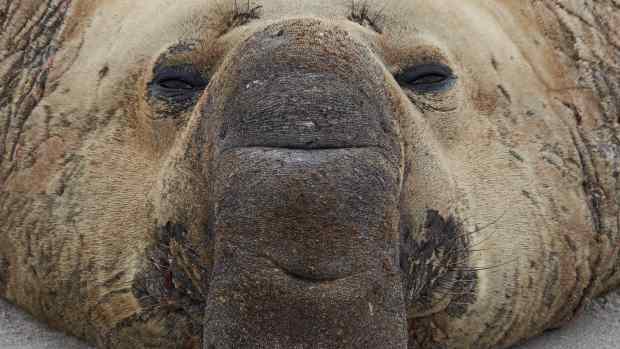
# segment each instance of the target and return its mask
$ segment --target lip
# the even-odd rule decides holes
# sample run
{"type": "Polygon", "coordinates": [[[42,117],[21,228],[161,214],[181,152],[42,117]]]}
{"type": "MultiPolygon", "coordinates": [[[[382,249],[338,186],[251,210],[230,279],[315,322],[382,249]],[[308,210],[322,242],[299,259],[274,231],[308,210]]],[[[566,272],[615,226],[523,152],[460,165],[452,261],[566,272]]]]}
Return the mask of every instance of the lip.
{"type": "Polygon", "coordinates": [[[325,273],[321,273],[320,271],[304,270],[293,270],[284,266],[273,258],[266,256],[262,256],[272,264],[279,270],[290,278],[304,282],[319,284],[322,283],[328,283],[346,279],[353,277],[357,275],[363,274],[363,272],[349,273],[344,274],[340,275],[329,275],[325,273]]]}
{"type": "Polygon", "coordinates": [[[289,145],[285,146],[279,145],[253,145],[233,146],[223,147],[217,152],[221,155],[231,152],[238,151],[259,151],[268,152],[273,151],[310,152],[346,151],[355,150],[371,149],[380,150],[380,147],[375,145],[338,146],[332,146],[326,145],[322,146],[305,144],[307,145],[289,145]]]}
{"type": "Polygon", "coordinates": [[[328,150],[351,149],[363,149],[376,147],[371,145],[349,146],[331,146],[327,145],[323,146],[307,144],[305,145],[278,146],[264,145],[250,145],[238,148],[276,149],[295,150],[306,150],[310,151],[315,150],[328,150]]]}
{"type": "Polygon", "coordinates": [[[228,147],[216,153],[211,174],[215,180],[212,193],[214,229],[225,241],[263,260],[264,265],[283,281],[299,281],[301,286],[317,283],[330,283],[373,269],[381,250],[377,242],[384,240],[386,229],[392,231],[398,192],[398,168],[387,158],[383,147],[359,145],[345,147],[302,149],[261,144],[248,147],[244,146],[228,147]]]}
{"type": "Polygon", "coordinates": [[[340,154],[348,156],[358,156],[362,157],[366,154],[373,153],[378,155],[385,161],[396,167],[399,165],[396,159],[392,158],[386,149],[380,146],[372,145],[338,146],[340,147],[330,146],[313,147],[297,146],[251,145],[247,146],[229,146],[218,149],[214,154],[214,158],[218,159],[227,157],[232,155],[233,157],[242,156],[252,156],[283,157],[289,161],[293,161],[297,160],[304,161],[313,160],[317,161],[326,155],[329,157],[340,156],[340,154]]]}

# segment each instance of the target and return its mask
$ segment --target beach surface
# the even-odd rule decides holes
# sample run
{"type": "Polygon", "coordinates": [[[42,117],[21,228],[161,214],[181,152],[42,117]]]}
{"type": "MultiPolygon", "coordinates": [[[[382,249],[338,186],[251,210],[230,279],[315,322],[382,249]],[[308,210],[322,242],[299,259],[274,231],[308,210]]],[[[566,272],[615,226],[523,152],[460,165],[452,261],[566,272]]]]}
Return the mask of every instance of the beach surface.
{"type": "MultiPolygon", "coordinates": [[[[616,349],[620,347],[620,291],[616,291],[593,302],[580,317],[561,329],[548,332],[541,336],[516,347],[513,349],[616,349]]],[[[43,324],[34,321],[31,317],[5,301],[0,300],[0,349],[92,349],[91,347],[75,339],[49,329],[43,324]]]]}

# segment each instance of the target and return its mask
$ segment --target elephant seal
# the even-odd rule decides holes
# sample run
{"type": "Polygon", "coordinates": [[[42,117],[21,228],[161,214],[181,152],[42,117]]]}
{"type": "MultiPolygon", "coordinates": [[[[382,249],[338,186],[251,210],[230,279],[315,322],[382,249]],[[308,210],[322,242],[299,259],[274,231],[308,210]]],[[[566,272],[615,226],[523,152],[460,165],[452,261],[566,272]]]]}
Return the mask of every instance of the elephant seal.
{"type": "Polygon", "coordinates": [[[4,0],[0,5],[0,154],[0,295],[56,328],[106,348],[504,348],[571,320],[590,299],[620,284],[620,242],[618,206],[620,17],[617,1],[514,0],[430,1],[269,0],[255,1],[4,0]]]}

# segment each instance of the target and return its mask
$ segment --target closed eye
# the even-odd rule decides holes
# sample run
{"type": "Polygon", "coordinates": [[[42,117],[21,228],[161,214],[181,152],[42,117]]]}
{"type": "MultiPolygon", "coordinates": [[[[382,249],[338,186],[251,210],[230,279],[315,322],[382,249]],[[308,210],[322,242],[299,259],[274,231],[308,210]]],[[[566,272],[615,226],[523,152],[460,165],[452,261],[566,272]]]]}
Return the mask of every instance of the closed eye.
{"type": "Polygon", "coordinates": [[[155,72],[154,78],[149,84],[149,88],[151,96],[179,106],[188,107],[198,98],[201,93],[207,86],[209,81],[202,73],[191,66],[187,66],[165,67],[155,72]]]}
{"type": "Polygon", "coordinates": [[[180,69],[164,69],[156,74],[154,81],[154,84],[158,87],[167,90],[188,90],[203,89],[209,83],[200,73],[186,67],[180,69]]]}
{"type": "Polygon", "coordinates": [[[404,88],[419,93],[439,92],[451,88],[457,78],[449,67],[443,64],[435,63],[428,64],[420,64],[407,68],[395,75],[395,78],[400,85],[404,88]]]}
{"type": "Polygon", "coordinates": [[[164,80],[158,81],[158,85],[163,88],[171,90],[193,90],[196,86],[190,82],[184,80],[180,78],[172,78],[164,80]]]}

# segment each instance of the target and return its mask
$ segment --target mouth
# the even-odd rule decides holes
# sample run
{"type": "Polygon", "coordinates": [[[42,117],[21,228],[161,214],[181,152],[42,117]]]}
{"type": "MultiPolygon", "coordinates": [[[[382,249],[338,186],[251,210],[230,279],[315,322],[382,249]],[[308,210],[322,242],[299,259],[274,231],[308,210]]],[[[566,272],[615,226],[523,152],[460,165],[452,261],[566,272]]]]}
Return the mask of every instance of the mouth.
{"type": "Polygon", "coordinates": [[[304,267],[296,266],[288,267],[276,261],[275,258],[265,256],[264,258],[266,259],[277,269],[292,280],[296,280],[304,283],[317,284],[333,284],[334,282],[341,281],[355,277],[365,273],[364,271],[352,273],[351,272],[341,273],[331,273],[309,266],[302,266],[304,267]]]}
{"type": "Polygon", "coordinates": [[[376,145],[345,145],[341,146],[331,145],[321,145],[313,143],[294,145],[272,145],[266,144],[235,146],[227,146],[222,148],[217,151],[216,158],[222,157],[254,154],[255,155],[272,153],[273,154],[279,154],[282,156],[292,156],[297,155],[306,156],[314,154],[334,154],[334,155],[351,153],[363,151],[379,153],[388,161],[388,156],[385,156],[387,151],[376,145]]]}
{"type": "Polygon", "coordinates": [[[294,279],[306,282],[315,283],[321,283],[332,282],[345,279],[360,274],[349,275],[345,276],[333,277],[323,276],[309,273],[305,273],[293,272],[283,268],[281,269],[284,273],[294,279]]]}
{"type": "Polygon", "coordinates": [[[313,141],[301,144],[292,144],[288,145],[272,144],[274,145],[266,144],[262,144],[237,146],[233,146],[225,147],[222,152],[230,150],[239,149],[254,149],[261,150],[259,149],[270,150],[305,150],[309,151],[332,150],[362,149],[369,148],[376,148],[379,146],[373,145],[335,145],[325,144],[321,145],[313,141]]]}
{"type": "Polygon", "coordinates": [[[298,347],[303,343],[312,343],[320,347],[348,347],[389,348],[402,348],[402,343],[406,343],[406,317],[400,285],[400,276],[376,268],[357,273],[343,275],[334,278],[319,274],[308,274],[280,266],[270,258],[262,257],[258,258],[237,250],[226,254],[233,258],[226,267],[227,272],[218,274],[213,278],[206,301],[203,339],[205,348],[227,348],[236,347],[257,348],[298,347]]]}

